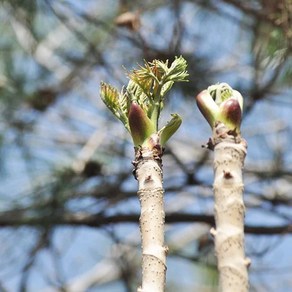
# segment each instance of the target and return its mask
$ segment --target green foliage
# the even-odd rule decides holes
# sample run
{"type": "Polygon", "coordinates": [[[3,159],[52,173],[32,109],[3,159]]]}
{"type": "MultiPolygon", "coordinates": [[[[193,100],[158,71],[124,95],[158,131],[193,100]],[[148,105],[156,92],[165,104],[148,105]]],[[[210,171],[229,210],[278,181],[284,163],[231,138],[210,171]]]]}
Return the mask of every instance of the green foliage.
{"type": "Polygon", "coordinates": [[[158,120],[164,104],[164,100],[167,93],[172,87],[174,82],[187,81],[188,74],[186,70],[187,66],[186,60],[181,56],[176,58],[169,67],[168,61],[164,62],[157,60],[150,62],[145,62],[144,66],[139,66],[139,68],[128,73],[129,81],[127,87],[119,93],[117,89],[108,84],[102,82],[100,95],[104,103],[109,109],[124,125],[127,130],[131,133],[135,146],[142,145],[153,133],[157,132],[161,135],[161,143],[162,145],[171,137],[181,124],[181,118],[176,114],[172,115],[172,120],[158,132],[158,120]],[[130,107],[132,108],[131,115],[129,111],[130,107]],[[134,103],[136,106],[131,107],[134,103]],[[130,116],[132,120],[130,121],[130,116]]]}
{"type": "Polygon", "coordinates": [[[164,145],[169,139],[177,130],[180,126],[182,122],[182,121],[181,117],[177,114],[172,114],[172,119],[159,131],[160,141],[161,139],[161,144],[164,145]]]}
{"type": "Polygon", "coordinates": [[[166,75],[165,77],[166,81],[174,81],[172,82],[181,81],[186,81],[186,79],[188,76],[188,74],[186,70],[187,66],[187,63],[185,59],[181,56],[178,58],[176,58],[169,69],[166,69],[166,75]]]}
{"type": "Polygon", "coordinates": [[[208,86],[208,90],[213,99],[216,103],[218,105],[219,105],[224,101],[228,99],[232,96],[232,89],[228,84],[224,83],[220,83],[220,84],[213,85],[209,87],[208,86]]]}
{"type": "Polygon", "coordinates": [[[224,101],[225,103],[225,101],[233,98],[237,100],[239,104],[241,109],[243,109],[243,99],[240,93],[237,91],[233,89],[226,83],[218,83],[214,85],[208,87],[208,91],[213,98],[215,102],[218,106],[221,106],[224,101]]]}
{"type": "Polygon", "coordinates": [[[128,119],[128,110],[127,99],[124,94],[120,94],[117,89],[110,85],[103,82],[101,82],[101,88],[100,92],[101,98],[110,111],[123,123],[127,130],[129,130],[128,119]]]}
{"type": "Polygon", "coordinates": [[[164,98],[166,94],[171,88],[175,82],[186,81],[188,74],[186,70],[187,64],[185,59],[181,56],[174,60],[170,67],[168,65],[168,61],[164,62],[157,60],[147,63],[146,61],[143,67],[139,65],[139,69],[134,70],[128,74],[130,81],[127,90],[137,97],[137,101],[140,106],[145,109],[149,118],[157,125],[160,113],[163,108],[164,98]]]}

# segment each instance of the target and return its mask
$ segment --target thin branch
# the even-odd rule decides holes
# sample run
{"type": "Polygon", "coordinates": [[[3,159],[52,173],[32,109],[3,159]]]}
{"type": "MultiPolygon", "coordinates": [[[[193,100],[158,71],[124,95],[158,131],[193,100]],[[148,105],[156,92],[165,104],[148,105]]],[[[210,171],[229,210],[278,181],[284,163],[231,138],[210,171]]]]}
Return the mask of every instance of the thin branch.
{"type": "MultiPolygon", "coordinates": [[[[140,215],[138,213],[124,214],[118,214],[107,216],[103,214],[88,215],[87,213],[77,213],[73,214],[65,213],[60,216],[54,216],[32,217],[26,216],[20,212],[13,217],[4,213],[0,214],[0,227],[11,227],[28,226],[32,227],[49,226],[60,226],[64,225],[77,226],[100,227],[112,224],[116,224],[133,223],[138,224],[140,215]]],[[[200,214],[196,213],[166,213],[166,223],[170,224],[189,223],[205,223],[213,226],[215,224],[213,215],[200,214]]],[[[246,224],[244,228],[246,233],[257,235],[273,235],[277,234],[279,235],[292,234],[292,223],[287,223],[285,224],[273,225],[269,226],[265,225],[252,225],[246,224]]]]}

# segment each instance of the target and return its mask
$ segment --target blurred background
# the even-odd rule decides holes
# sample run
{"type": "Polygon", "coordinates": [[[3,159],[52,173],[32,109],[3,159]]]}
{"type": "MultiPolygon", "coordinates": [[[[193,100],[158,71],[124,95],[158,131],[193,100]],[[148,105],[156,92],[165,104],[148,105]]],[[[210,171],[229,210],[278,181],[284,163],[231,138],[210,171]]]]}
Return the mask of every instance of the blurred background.
{"type": "Polygon", "coordinates": [[[1,33],[0,46],[0,245],[0,291],[25,291],[112,292],[135,291],[141,280],[140,261],[139,202],[136,195],[137,183],[132,175],[133,145],[122,124],[113,117],[100,100],[99,85],[102,80],[120,88],[128,82],[125,73],[143,63],[155,59],[171,61],[180,54],[188,61],[189,82],[177,84],[168,96],[161,122],[168,121],[174,111],[183,117],[183,125],[167,145],[164,157],[164,175],[166,218],[166,242],[170,249],[167,262],[167,292],[217,291],[218,278],[213,243],[208,231],[214,225],[212,184],[213,178],[212,161],[213,153],[201,147],[211,135],[211,130],[195,105],[194,96],[211,84],[224,81],[241,92],[245,100],[245,110],[241,133],[249,145],[244,171],[246,215],[246,254],[251,258],[250,277],[251,291],[292,291],[292,149],[292,62],[291,58],[292,38],[292,3],[288,0],[218,0],[171,1],[83,0],[0,0],[1,33]]]}

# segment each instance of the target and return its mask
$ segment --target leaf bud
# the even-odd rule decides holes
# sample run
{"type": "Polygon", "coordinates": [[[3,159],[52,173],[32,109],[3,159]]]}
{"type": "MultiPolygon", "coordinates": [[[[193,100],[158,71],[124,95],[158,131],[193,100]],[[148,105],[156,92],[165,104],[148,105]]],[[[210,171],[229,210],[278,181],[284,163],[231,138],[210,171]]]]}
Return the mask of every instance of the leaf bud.
{"type": "Polygon", "coordinates": [[[132,102],[130,106],[129,114],[128,118],[129,120],[129,124],[132,138],[135,146],[142,146],[146,141],[155,131],[155,127],[152,122],[144,111],[139,105],[137,102],[132,102]]]}

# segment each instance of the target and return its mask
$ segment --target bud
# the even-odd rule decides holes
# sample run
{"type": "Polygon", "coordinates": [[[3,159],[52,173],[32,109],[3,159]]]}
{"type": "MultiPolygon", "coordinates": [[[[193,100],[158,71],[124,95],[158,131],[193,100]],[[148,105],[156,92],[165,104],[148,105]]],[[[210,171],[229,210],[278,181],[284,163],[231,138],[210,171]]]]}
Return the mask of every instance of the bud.
{"type": "Polygon", "coordinates": [[[132,102],[130,107],[128,119],[129,119],[129,124],[132,138],[135,146],[139,146],[143,145],[150,136],[154,133],[155,133],[155,127],[151,120],[149,119],[147,115],[140,106],[136,102],[132,102]]]}
{"type": "Polygon", "coordinates": [[[237,133],[239,130],[241,122],[242,113],[240,105],[237,99],[231,98],[222,103],[219,108],[220,112],[217,118],[218,121],[223,122],[226,126],[232,130],[236,129],[237,133]]]}
{"type": "Polygon", "coordinates": [[[216,118],[219,112],[219,108],[217,104],[215,102],[212,97],[209,93],[208,90],[203,90],[203,91],[199,93],[196,97],[197,106],[205,118],[212,128],[213,128],[216,120],[216,118]]]}
{"type": "Polygon", "coordinates": [[[243,101],[241,94],[237,91],[232,89],[228,84],[224,83],[214,85],[210,86],[207,90],[203,90],[196,98],[196,101],[199,109],[208,122],[213,129],[216,122],[221,122],[225,124],[229,129],[233,130],[240,131],[240,127],[242,115],[243,101]]]}

